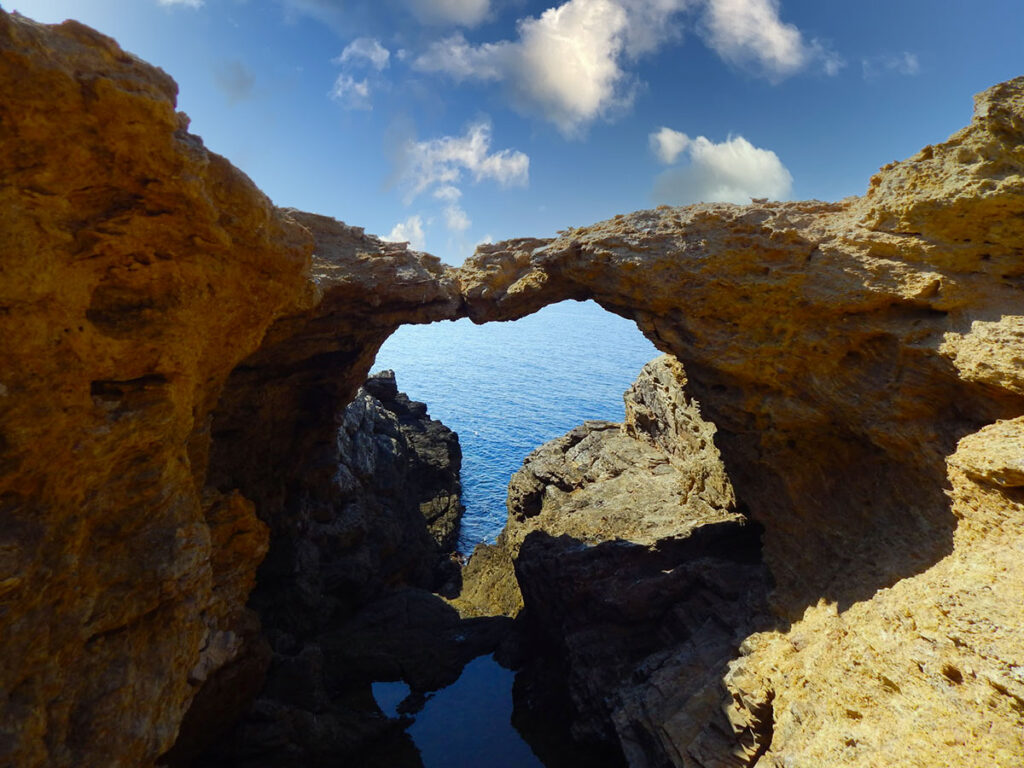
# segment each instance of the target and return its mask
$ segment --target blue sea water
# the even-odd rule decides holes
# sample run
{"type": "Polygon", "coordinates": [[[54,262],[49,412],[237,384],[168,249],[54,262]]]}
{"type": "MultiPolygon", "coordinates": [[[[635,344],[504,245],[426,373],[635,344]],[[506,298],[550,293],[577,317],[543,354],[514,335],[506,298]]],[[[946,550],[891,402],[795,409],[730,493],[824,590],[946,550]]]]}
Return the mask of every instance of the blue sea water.
{"type": "Polygon", "coordinates": [[[475,325],[467,319],[417,326],[403,326],[382,346],[372,370],[394,369],[399,389],[427,405],[430,414],[458,433],[463,453],[462,477],[465,512],[459,549],[467,554],[481,541],[493,542],[506,520],[505,498],[508,481],[530,451],[589,419],[621,420],[623,416],[622,394],[635,379],[643,365],[659,353],[630,321],[607,312],[594,303],[566,301],[516,321],[475,325]]]}

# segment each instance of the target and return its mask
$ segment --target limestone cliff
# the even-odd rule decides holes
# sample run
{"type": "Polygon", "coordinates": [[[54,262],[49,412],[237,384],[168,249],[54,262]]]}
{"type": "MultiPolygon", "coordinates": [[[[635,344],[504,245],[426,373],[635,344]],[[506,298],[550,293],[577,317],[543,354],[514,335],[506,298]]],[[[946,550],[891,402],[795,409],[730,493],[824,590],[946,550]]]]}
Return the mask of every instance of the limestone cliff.
{"type": "MultiPolygon", "coordinates": [[[[230,720],[261,685],[270,649],[294,665],[267,683],[314,679],[319,657],[302,645],[326,621],[349,615],[358,627],[419,615],[408,595],[386,610],[372,601],[403,568],[401,555],[354,586],[334,590],[325,550],[374,553],[372,528],[344,519],[338,429],[380,343],[399,325],[468,315],[478,321],[518,317],[556,300],[587,297],[628,318],[685,366],[688,391],[700,401],[739,506],[763,527],[763,558],[773,580],[770,624],[743,641],[714,702],[690,697],[683,668],[652,669],[623,707],[658,706],[656,737],[628,756],[637,765],[1019,766],[1024,750],[1024,515],[1024,78],[981,93],[972,124],[946,141],[879,172],[864,197],[838,202],[708,205],[640,212],[559,235],[483,246],[461,271],[328,218],[274,208],[246,177],[188,133],[171,78],[78,23],[46,27],[0,11],[0,566],[0,763],[24,766],[151,766],[188,730],[212,711],[230,720]],[[244,603],[267,547],[258,593],[244,603]]],[[[332,736],[312,716],[294,727],[330,761],[332,736]]]]}
{"type": "Polygon", "coordinates": [[[756,203],[750,206],[704,205],[635,213],[545,240],[521,240],[481,247],[459,276],[470,314],[477,321],[518,317],[554,300],[592,297],[609,310],[633,318],[653,341],[682,361],[705,416],[718,427],[717,442],[738,499],[764,528],[764,556],[776,585],[771,597],[776,627],[748,638],[728,675],[721,705],[732,723],[733,747],[705,750],[719,736],[716,722],[664,729],[658,736],[665,759],[675,765],[1019,765],[1024,755],[1024,647],[1019,632],[1024,624],[1021,497],[1013,469],[1024,461],[1024,442],[1017,440],[1024,402],[1024,87],[1023,77],[980,94],[973,123],[945,142],[879,172],[865,197],[836,203],[756,203]],[[743,733],[767,733],[768,743],[745,744],[743,733]]]}
{"type": "Polygon", "coordinates": [[[266,329],[305,285],[313,238],[269,202],[246,177],[186,132],[187,118],[174,111],[176,86],[166,74],[122,52],[113,41],[75,22],[47,28],[0,11],[0,351],[0,692],[0,764],[22,766],[145,765],[169,748],[195,689],[212,671],[238,656],[253,621],[244,602],[267,546],[267,527],[256,518],[252,503],[229,488],[219,492],[204,485],[209,416],[233,367],[258,346],[266,329]]]}

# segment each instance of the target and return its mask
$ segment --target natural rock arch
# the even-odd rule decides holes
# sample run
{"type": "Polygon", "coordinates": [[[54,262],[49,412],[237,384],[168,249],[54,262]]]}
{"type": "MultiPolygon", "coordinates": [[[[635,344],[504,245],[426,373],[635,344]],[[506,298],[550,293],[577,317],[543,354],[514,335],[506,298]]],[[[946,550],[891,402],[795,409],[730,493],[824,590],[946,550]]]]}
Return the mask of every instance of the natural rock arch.
{"type": "MultiPolygon", "coordinates": [[[[113,41],[75,22],[47,27],[0,12],[0,140],[13,150],[0,156],[3,275],[0,500],[5,522],[0,597],[4,653],[0,759],[20,765],[148,765],[171,746],[188,703],[212,673],[240,660],[253,623],[242,606],[267,543],[266,520],[281,547],[299,543],[306,519],[328,502],[333,418],[354,394],[382,340],[398,325],[467,315],[478,321],[514,317],[563,298],[593,298],[608,310],[631,317],[658,347],[677,356],[719,433],[722,455],[740,497],[765,529],[765,558],[776,582],[772,608],[792,628],[751,638],[725,678],[740,723],[755,721],[772,702],[773,740],[751,760],[867,765],[881,756],[911,764],[1014,765],[1022,752],[1021,564],[1024,409],[1021,290],[1024,231],[1024,78],[997,86],[979,96],[974,122],[951,139],[881,171],[864,197],[835,203],[705,205],[638,213],[545,240],[519,240],[485,247],[459,271],[322,217],[274,208],[246,177],[188,133],[170,77],[122,52],[113,41]]],[[[686,764],[683,742],[670,760],[686,764]]]]}

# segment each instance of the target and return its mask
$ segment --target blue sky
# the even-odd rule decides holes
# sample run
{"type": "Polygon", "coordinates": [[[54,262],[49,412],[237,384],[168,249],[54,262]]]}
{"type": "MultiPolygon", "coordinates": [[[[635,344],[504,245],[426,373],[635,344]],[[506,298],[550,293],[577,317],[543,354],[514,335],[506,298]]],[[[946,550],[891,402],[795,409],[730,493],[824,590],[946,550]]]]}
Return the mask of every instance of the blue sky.
{"type": "Polygon", "coordinates": [[[327,214],[386,237],[404,239],[457,265],[483,240],[542,235],[661,203],[680,204],[703,200],[840,198],[861,193],[878,167],[949,135],[969,121],[973,93],[1024,72],[1024,0],[566,0],[209,0],[0,0],[2,7],[48,23],[74,17],[117,39],[121,46],[169,72],[180,85],[179,107],[192,117],[192,130],[243,170],[278,204],[327,214]]]}

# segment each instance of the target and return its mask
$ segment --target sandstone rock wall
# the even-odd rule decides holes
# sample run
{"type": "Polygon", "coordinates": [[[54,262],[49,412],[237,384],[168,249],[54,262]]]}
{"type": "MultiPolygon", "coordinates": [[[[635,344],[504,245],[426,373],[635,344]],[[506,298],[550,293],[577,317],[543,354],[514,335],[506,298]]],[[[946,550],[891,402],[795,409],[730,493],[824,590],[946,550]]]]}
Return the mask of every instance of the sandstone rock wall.
{"type": "Polygon", "coordinates": [[[271,205],[246,177],[187,133],[187,117],[174,111],[176,86],[167,75],[121,51],[113,41],[75,22],[47,28],[0,11],[0,364],[0,764],[22,766],[145,765],[171,746],[195,688],[214,670],[236,656],[251,620],[243,605],[267,545],[267,531],[243,496],[204,487],[209,415],[232,368],[258,346],[267,327],[305,283],[312,243],[309,233],[271,205]]]}
{"type": "MultiPolygon", "coordinates": [[[[122,51],[115,42],[74,21],[47,27],[0,10],[0,329],[6,341],[0,352],[0,634],[4,639],[0,676],[0,764],[28,766],[150,765],[176,742],[182,718],[200,687],[219,692],[190,718],[202,727],[233,717],[259,687],[269,657],[246,599],[272,535],[271,553],[304,549],[299,532],[334,489],[338,418],[368,371],[377,347],[402,321],[448,316],[459,303],[437,260],[379,241],[329,219],[274,208],[245,176],[187,132],[188,118],[175,111],[176,86],[168,75],[122,51]]],[[[301,604],[304,587],[295,581],[292,599],[301,604]]]]}

